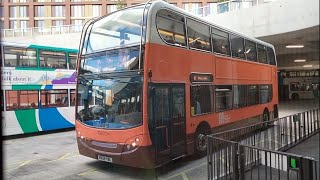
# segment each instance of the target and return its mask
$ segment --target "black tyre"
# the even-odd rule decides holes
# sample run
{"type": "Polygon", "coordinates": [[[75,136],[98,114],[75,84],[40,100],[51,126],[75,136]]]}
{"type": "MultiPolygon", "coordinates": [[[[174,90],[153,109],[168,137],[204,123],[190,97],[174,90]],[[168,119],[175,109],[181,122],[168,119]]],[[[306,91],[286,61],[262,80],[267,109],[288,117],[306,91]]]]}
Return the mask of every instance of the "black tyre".
{"type": "Polygon", "coordinates": [[[270,119],[269,111],[268,110],[264,110],[263,115],[263,122],[269,121],[270,119]]]}
{"type": "MultiPolygon", "coordinates": [[[[265,122],[269,121],[270,119],[270,114],[268,110],[266,109],[265,109],[262,115],[262,121],[265,122]]],[[[264,127],[266,127],[271,124],[269,123],[264,123],[264,127]]]]}
{"type": "Polygon", "coordinates": [[[210,134],[211,131],[209,127],[207,126],[199,126],[197,130],[195,136],[195,153],[196,155],[201,157],[207,154],[207,138],[206,136],[210,134]]]}

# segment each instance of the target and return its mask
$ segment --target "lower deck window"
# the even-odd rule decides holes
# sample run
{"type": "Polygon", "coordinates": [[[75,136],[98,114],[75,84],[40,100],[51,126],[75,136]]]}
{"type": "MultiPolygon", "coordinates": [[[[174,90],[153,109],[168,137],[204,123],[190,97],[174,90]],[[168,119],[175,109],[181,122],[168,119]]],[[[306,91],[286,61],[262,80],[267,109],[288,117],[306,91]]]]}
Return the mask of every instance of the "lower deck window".
{"type": "Polygon", "coordinates": [[[259,104],[259,95],[258,86],[256,85],[248,85],[248,105],[252,105],[259,104]]]}
{"type": "Polygon", "coordinates": [[[245,85],[234,85],[234,91],[233,89],[234,99],[234,108],[239,108],[247,106],[247,86],[245,85]]]}
{"type": "Polygon", "coordinates": [[[232,103],[233,105],[232,98],[232,86],[230,85],[217,85],[215,89],[216,103],[216,112],[219,112],[228,110],[232,109],[232,103]]]}
{"type": "Polygon", "coordinates": [[[6,110],[9,111],[24,109],[34,109],[38,108],[38,92],[37,90],[21,91],[16,91],[8,90],[10,91],[6,91],[6,110]]]}
{"type": "Polygon", "coordinates": [[[67,107],[69,103],[68,100],[68,91],[66,90],[42,90],[41,93],[41,103],[42,107],[67,107]]]}
{"type": "Polygon", "coordinates": [[[271,87],[273,86],[269,85],[260,85],[260,102],[261,104],[269,102],[272,100],[272,89],[271,87]]]}
{"type": "Polygon", "coordinates": [[[191,86],[191,115],[193,116],[213,112],[213,100],[212,96],[213,92],[213,88],[212,85],[199,85],[195,86],[191,86]]]}

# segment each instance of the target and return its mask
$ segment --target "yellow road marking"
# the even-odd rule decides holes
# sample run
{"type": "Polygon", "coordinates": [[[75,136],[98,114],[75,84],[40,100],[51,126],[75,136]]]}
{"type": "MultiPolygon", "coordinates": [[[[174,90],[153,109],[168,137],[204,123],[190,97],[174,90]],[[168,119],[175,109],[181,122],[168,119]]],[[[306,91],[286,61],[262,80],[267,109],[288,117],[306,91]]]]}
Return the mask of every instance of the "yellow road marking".
{"type": "Polygon", "coordinates": [[[59,160],[64,159],[72,153],[66,153],[66,154],[59,158],[57,159],[59,160]]]}
{"type": "Polygon", "coordinates": [[[170,179],[181,175],[184,179],[183,174],[186,176],[185,173],[189,172],[190,171],[199,167],[207,164],[207,162],[203,162],[205,163],[202,163],[197,166],[195,166],[186,170],[183,171],[171,176],[168,178],[166,179],[170,179]]]}
{"type": "Polygon", "coordinates": [[[18,166],[19,167],[21,167],[31,162],[33,160],[26,160],[28,161],[24,161],[23,163],[18,166]]]}
{"type": "MultiPolygon", "coordinates": [[[[76,152],[71,152],[73,153],[67,153],[61,157],[57,159],[52,160],[39,163],[36,164],[42,164],[56,161],[65,159],[75,157],[81,155],[76,152]],[[74,155],[70,156],[71,154],[76,154],[74,155]]],[[[10,166],[21,163],[22,162],[22,164],[21,164],[17,167],[9,169],[5,169],[4,171],[9,171],[14,170],[20,168],[20,167],[25,165],[31,162],[31,161],[35,161],[40,159],[36,159],[32,160],[28,160],[19,162],[15,163],[13,163],[7,166],[10,166]]]]}
{"type": "Polygon", "coordinates": [[[181,175],[183,179],[184,180],[189,180],[185,173],[181,173],[181,175]]]}
{"type": "Polygon", "coordinates": [[[96,171],[96,169],[90,169],[90,170],[80,173],[77,175],[82,176],[87,175],[96,171]]]}

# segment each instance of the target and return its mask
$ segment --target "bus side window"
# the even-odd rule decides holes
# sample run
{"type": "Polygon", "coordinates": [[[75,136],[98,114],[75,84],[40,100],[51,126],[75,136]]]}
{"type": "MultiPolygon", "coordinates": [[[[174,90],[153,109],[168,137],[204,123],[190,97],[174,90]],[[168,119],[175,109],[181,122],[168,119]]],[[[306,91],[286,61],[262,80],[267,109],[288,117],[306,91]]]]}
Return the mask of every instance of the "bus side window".
{"type": "Polygon", "coordinates": [[[6,91],[6,110],[9,111],[17,110],[22,109],[34,109],[38,108],[38,91],[36,90],[25,90],[17,91],[10,90],[6,91]]]}
{"type": "Polygon", "coordinates": [[[40,66],[43,67],[55,68],[62,69],[66,69],[67,67],[66,57],[66,53],[65,52],[49,51],[41,50],[40,52],[39,50],[40,62],[40,66]]]}
{"type": "Polygon", "coordinates": [[[268,64],[267,57],[267,55],[265,46],[259,44],[257,45],[258,53],[258,61],[261,63],[268,64]]]}
{"type": "Polygon", "coordinates": [[[192,116],[210,113],[213,112],[213,89],[212,85],[197,85],[195,86],[191,86],[191,94],[190,98],[191,104],[191,114],[192,116]]]}
{"type": "Polygon", "coordinates": [[[247,40],[245,40],[245,52],[247,60],[252,61],[258,62],[257,61],[257,57],[256,44],[254,42],[247,40]]]}
{"type": "Polygon", "coordinates": [[[167,10],[160,10],[157,14],[156,22],[157,24],[158,32],[163,40],[168,43],[174,45],[182,46],[186,46],[185,29],[184,17],[173,13],[167,10]]]}
{"type": "Polygon", "coordinates": [[[192,48],[204,50],[209,51],[211,51],[210,36],[210,28],[209,26],[193,20],[189,19],[188,18],[187,23],[188,33],[189,47],[192,48]]]}
{"type": "Polygon", "coordinates": [[[232,86],[230,85],[216,85],[215,88],[216,107],[216,112],[220,112],[229,110],[233,108],[232,96],[232,86]]]}
{"type": "Polygon", "coordinates": [[[227,33],[214,28],[212,28],[212,40],[213,52],[216,53],[228,55],[230,55],[230,47],[229,38],[229,34],[227,33]]]}
{"type": "Polygon", "coordinates": [[[244,39],[238,36],[234,35],[231,34],[231,41],[232,57],[233,57],[245,59],[244,48],[244,39]]]}
{"type": "Polygon", "coordinates": [[[274,65],[276,65],[276,62],[274,53],[273,49],[268,47],[267,50],[267,55],[269,63],[269,64],[274,65]]]}
{"type": "Polygon", "coordinates": [[[1,90],[1,98],[0,96],[1,100],[1,111],[4,111],[4,92],[5,91],[1,90]]]}
{"type": "Polygon", "coordinates": [[[5,46],[4,48],[3,46],[4,54],[4,66],[7,67],[37,67],[36,50],[34,49],[30,49],[17,47],[13,47],[5,46]]]}
{"type": "Polygon", "coordinates": [[[68,105],[68,91],[66,90],[41,90],[41,103],[42,107],[67,107],[68,105]]]}
{"type": "Polygon", "coordinates": [[[249,85],[247,86],[248,88],[248,106],[253,105],[259,104],[259,92],[258,85],[249,85]]]}

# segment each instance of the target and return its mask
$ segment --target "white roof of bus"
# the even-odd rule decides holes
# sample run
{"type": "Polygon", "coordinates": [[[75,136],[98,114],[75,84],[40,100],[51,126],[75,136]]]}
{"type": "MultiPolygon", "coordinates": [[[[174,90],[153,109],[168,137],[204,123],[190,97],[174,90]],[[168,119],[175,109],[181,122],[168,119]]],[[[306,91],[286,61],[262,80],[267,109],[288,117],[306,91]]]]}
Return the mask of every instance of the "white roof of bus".
{"type": "Polygon", "coordinates": [[[183,9],[177,7],[166,2],[162,0],[156,0],[152,2],[152,4],[151,9],[153,5],[154,6],[157,7],[159,6],[164,7],[168,9],[173,10],[178,13],[188,16],[203,22],[219,29],[221,29],[233,34],[236,35],[240,36],[246,39],[251,40],[263,45],[274,48],[274,46],[273,45],[260,40],[246,35],[239,32],[234,31],[230,29],[226,28],[221,25],[218,25],[205,19],[201,17],[196,16],[193,14],[183,9]]]}

